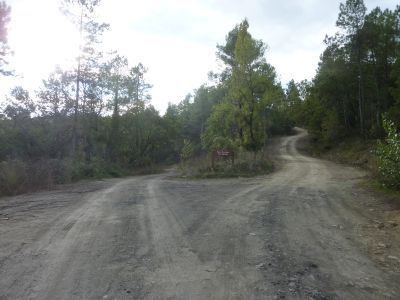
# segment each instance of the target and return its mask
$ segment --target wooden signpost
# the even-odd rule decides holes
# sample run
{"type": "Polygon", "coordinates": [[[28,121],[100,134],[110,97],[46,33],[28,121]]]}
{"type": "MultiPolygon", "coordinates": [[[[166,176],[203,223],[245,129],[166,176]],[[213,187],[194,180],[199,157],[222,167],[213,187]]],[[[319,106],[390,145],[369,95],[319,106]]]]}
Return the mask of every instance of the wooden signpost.
{"type": "Polygon", "coordinates": [[[216,159],[226,159],[231,158],[232,166],[234,163],[234,151],[226,149],[219,149],[221,150],[216,150],[212,152],[212,159],[211,164],[212,162],[212,168],[214,168],[216,159]]]}

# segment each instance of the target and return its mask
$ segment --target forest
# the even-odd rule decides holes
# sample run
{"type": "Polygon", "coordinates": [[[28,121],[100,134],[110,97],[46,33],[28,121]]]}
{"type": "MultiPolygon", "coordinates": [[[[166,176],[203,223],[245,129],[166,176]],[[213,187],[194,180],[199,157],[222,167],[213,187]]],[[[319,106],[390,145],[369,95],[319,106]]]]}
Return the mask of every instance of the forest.
{"type": "MultiPolygon", "coordinates": [[[[224,67],[220,73],[209,73],[209,81],[196,89],[177,104],[170,103],[163,116],[151,104],[151,84],[146,80],[147,67],[140,63],[133,65],[116,51],[99,51],[103,33],[111,26],[96,19],[95,11],[99,0],[66,0],[62,2],[65,14],[81,33],[80,52],[73,69],[56,68],[34,93],[20,86],[15,87],[4,100],[0,109],[0,195],[9,195],[89,178],[97,178],[128,175],[137,172],[151,172],[163,165],[178,163],[223,147],[253,153],[254,160],[272,136],[290,133],[294,125],[307,128],[316,142],[329,147],[346,138],[355,138],[374,143],[373,151],[379,163],[380,177],[384,184],[393,188],[400,188],[400,5],[394,10],[375,8],[368,12],[363,0],[347,0],[339,6],[336,35],[324,38],[326,48],[321,55],[317,72],[312,81],[281,83],[274,67],[267,62],[267,44],[251,35],[249,22],[245,19],[228,32],[224,41],[216,46],[216,56],[224,67]]],[[[12,54],[7,42],[7,29],[11,8],[4,0],[0,5],[0,76],[13,76],[13,71],[8,68],[7,58],[12,54]]]]}

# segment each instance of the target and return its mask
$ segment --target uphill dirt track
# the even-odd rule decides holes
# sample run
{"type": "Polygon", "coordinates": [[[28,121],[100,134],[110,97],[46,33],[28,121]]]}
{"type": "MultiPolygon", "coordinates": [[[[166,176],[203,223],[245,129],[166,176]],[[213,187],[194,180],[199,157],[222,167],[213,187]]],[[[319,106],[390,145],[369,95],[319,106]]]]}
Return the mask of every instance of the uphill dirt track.
{"type": "Polygon", "coordinates": [[[282,166],[274,174],[250,179],[184,180],[173,177],[173,172],[157,175],[133,177],[128,179],[83,183],[60,187],[59,190],[0,199],[0,299],[241,299],[400,299],[400,268],[399,227],[396,222],[386,220],[399,214],[394,205],[359,187],[359,183],[365,175],[362,171],[305,156],[299,153],[295,145],[306,133],[300,129],[296,135],[277,140],[274,151],[282,166]]]}

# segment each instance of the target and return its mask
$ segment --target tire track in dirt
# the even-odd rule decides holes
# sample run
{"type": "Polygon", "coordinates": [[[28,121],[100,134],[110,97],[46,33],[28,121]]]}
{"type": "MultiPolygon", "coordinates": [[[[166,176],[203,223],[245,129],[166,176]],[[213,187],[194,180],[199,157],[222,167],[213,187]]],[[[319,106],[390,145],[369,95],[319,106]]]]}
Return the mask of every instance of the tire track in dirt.
{"type": "Polygon", "coordinates": [[[275,141],[270,150],[280,162],[280,169],[273,174],[250,179],[184,180],[174,178],[169,174],[145,176],[67,187],[65,191],[49,192],[10,198],[0,208],[0,213],[10,216],[9,221],[0,221],[0,299],[244,299],[400,299],[399,273],[382,270],[362,249],[363,245],[358,234],[370,221],[360,205],[355,186],[363,175],[360,171],[301,155],[296,148],[300,139],[307,134],[299,129],[298,134],[275,141]]]}

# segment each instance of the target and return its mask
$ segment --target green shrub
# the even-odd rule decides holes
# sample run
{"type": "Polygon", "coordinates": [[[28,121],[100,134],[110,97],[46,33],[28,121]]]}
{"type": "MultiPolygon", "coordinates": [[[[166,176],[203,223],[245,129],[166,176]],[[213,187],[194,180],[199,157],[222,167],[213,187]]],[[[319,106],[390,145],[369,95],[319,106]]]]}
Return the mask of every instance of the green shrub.
{"type": "Polygon", "coordinates": [[[394,123],[388,119],[384,118],[383,123],[384,128],[387,134],[387,138],[383,141],[378,141],[377,152],[379,169],[382,181],[384,185],[391,188],[400,189],[400,136],[394,123]]]}
{"type": "Polygon", "coordinates": [[[125,173],[121,167],[117,164],[110,163],[100,159],[93,159],[92,161],[88,162],[76,160],[66,160],[65,162],[66,168],[64,176],[67,182],[73,182],[77,181],[81,179],[88,179],[93,178],[98,179],[112,177],[119,177],[125,175],[125,173]]]}
{"type": "Polygon", "coordinates": [[[38,190],[44,188],[48,188],[56,184],[64,183],[68,181],[65,175],[65,166],[63,160],[51,159],[43,159],[33,162],[27,162],[19,160],[9,160],[0,162],[0,196],[10,195],[14,195],[26,192],[38,190]]]}
{"type": "Polygon", "coordinates": [[[327,112],[326,116],[322,122],[321,126],[321,130],[322,140],[326,146],[336,142],[337,141],[342,137],[344,130],[344,129],[337,112],[334,110],[329,110],[331,111],[327,112]]]}
{"type": "Polygon", "coordinates": [[[112,164],[103,160],[95,159],[91,162],[87,162],[75,160],[45,159],[35,161],[9,160],[0,162],[0,196],[15,195],[22,193],[40,190],[53,187],[54,185],[73,182],[83,179],[93,178],[98,179],[112,177],[119,177],[128,174],[128,170],[125,170],[116,164],[112,164]]]}
{"type": "Polygon", "coordinates": [[[273,166],[272,162],[266,159],[259,159],[255,161],[253,159],[243,160],[239,159],[235,164],[231,164],[230,160],[222,161],[216,164],[214,168],[209,167],[211,166],[204,167],[199,169],[196,177],[205,178],[213,178],[236,177],[249,177],[271,173],[273,170],[273,166]]]}
{"type": "Polygon", "coordinates": [[[182,162],[185,162],[192,157],[194,148],[193,147],[192,143],[190,140],[184,139],[184,144],[181,151],[181,154],[180,154],[182,162]]]}
{"type": "Polygon", "coordinates": [[[11,160],[9,161],[4,161],[0,163],[0,196],[7,195],[14,195],[20,192],[21,188],[26,187],[26,181],[28,177],[27,175],[26,164],[21,161],[17,160],[11,160]]]}

